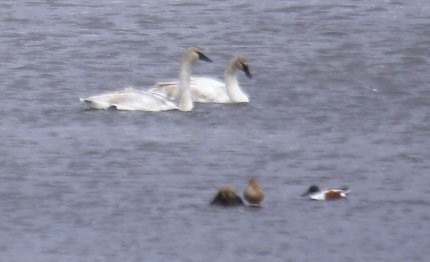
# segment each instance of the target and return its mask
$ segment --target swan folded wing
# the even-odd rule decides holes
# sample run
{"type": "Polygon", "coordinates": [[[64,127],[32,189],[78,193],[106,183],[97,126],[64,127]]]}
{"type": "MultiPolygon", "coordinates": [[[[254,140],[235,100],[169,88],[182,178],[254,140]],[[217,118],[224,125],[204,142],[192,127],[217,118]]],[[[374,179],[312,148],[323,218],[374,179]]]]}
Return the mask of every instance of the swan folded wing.
{"type": "Polygon", "coordinates": [[[131,110],[152,111],[156,112],[157,111],[163,111],[177,109],[177,107],[174,102],[168,100],[159,96],[143,91],[139,91],[135,90],[127,93],[123,93],[111,100],[111,104],[118,110],[131,110]]]}
{"type": "Polygon", "coordinates": [[[227,93],[225,84],[218,80],[212,78],[206,77],[192,77],[190,87],[193,101],[203,103],[229,103],[230,99],[227,93]]]}
{"type": "Polygon", "coordinates": [[[111,107],[112,105],[112,101],[113,101],[119,97],[120,97],[125,93],[131,92],[134,88],[127,87],[122,90],[117,91],[115,92],[98,95],[93,96],[85,98],[80,98],[80,102],[85,102],[89,107],[91,109],[107,109],[111,107]]]}
{"type": "MultiPolygon", "coordinates": [[[[191,77],[190,82],[191,95],[194,102],[207,103],[227,103],[230,99],[227,94],[225,84],[218,80],[207,77],[194,76],[196,77],[191,77]]],[[[149,91],[152,93],[172,98],[177,98],[180,93],[180,89],[178,81],[170,81],[168,82],[161,82],[154,85],[149,91]]]]}
{"type": "Polygon", "coordinates": [[[90,108],[97,109],[103,109],[114,108],[118,110],[130,110],[153,111],[163,111],[168,110],[177,109],[177,106],[171,101],[160,96],[155,95],[144,91],[140,91],[133,88],[126,88],[120,91],[112,93],[95,96],[88,98],[82,100],[88,104],[90,108]]]}
{"type": "Polygon", "coordinates": [[[176,81],[172,81],[168,82],[161,82],[156,84],[151,88],[147,91],[149,92],[156,95],[163,97],[166,99],[178,99],[180,94],[180,90],[179,83],[176,81]]]}

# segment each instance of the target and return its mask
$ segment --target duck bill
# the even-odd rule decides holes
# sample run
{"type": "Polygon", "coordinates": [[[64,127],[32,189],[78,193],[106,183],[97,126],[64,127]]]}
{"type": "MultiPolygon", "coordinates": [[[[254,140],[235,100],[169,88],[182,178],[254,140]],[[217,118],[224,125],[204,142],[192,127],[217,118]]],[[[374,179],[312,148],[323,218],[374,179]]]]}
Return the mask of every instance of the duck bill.
{"type": "Polygon", "coordinates": [[[212,60],[208,58],[208,57],[201,52],[198,52],[199,60],[200,60],[208,62],[212,62],[212,60]]]}
{"type": "Polygon", "coordinates": [[[310,194],[308,191],[304,193],[300,196],[304,197],[308,196],[310,194]]]}
{"type": "Polygon", "coordinates": [[[248,78],[252,79],[252,76],[249,70],[249,67],[247,65],[243,65],[243,71],[248,78]]]}

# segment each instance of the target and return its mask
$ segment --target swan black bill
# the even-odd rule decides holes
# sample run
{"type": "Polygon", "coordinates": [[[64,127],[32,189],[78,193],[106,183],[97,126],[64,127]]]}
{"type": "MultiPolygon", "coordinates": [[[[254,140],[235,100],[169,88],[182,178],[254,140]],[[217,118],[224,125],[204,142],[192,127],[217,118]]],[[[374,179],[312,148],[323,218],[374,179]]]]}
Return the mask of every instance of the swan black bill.
{"type": "Polygon", "coordinates": [[[243,65],[243,71],[248,78],[252,79],[252,76],[249,70],[249,67],[247,65],[243,65]]]}
{"type": "Polygon", "coordinates": [[[214,62],[210,59],[205,55],[201,52],[198,52],[198,55],[200,60],[210,62],[214,62]]]}

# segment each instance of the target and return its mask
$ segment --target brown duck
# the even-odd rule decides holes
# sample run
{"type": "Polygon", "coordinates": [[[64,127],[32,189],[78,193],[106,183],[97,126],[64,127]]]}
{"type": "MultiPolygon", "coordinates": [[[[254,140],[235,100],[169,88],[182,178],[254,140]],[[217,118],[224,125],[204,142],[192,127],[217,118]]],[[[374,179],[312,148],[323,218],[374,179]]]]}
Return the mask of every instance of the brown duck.
{"type": "Polygon", "coordinates": [[[244,204],[242,200],[236,193],[234,188],[229,186],[227,186],[220,189],[211,202],[212,205],[217,205],[229,207],[227,206],[243,206],[244,204]]]}
{"type": "Polygon", "coordinates": [[[251,179],[247,188],[245,189],[244,194],[243,193],[245,199],[253,206],[261,206],[261,204],[264,198],[264,192],[262,188],[255,178],[251,179]]]}

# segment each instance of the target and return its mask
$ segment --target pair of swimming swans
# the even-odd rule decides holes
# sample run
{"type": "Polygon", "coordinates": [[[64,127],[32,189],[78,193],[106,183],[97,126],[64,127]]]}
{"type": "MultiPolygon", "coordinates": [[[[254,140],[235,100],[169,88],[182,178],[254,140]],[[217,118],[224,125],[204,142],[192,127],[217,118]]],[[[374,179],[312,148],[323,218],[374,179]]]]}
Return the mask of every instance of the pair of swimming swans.
{"type": "Polygon", "coordinates": [[[152,111],[163,111],[170,110],[191,111],[193,108],[193,102],[235,103],[245,102],[249,102],[249,98],[241,89],[238,84],[236,73],[238,69],[242,70],[247,76],[251,78],[247,62],[244,57],[236,57],[230,62],[225,71],[225,76],[226,84],[210,78],[200,77],[190,77],[192,64],[198,60],[213,62],[198,48],[193,47],[188,48],[182,59],[180,70],[179,81],[157,83],[150,90],[146,91],[139,90],[129,87],[120,91],[79,99],[87,104],[92,109],[106,109],[129,110],[152,111]]]}

